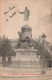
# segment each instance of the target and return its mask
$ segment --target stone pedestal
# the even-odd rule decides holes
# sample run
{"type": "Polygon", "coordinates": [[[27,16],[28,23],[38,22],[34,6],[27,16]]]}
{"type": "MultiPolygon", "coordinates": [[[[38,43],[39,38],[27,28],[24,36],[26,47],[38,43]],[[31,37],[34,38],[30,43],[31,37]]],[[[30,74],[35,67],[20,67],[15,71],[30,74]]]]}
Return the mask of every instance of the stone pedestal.
{"type": "Polygon", "coordinates": [[[40,58],[38,58],[38,56],[36,54],[37,50],[35,49],[18,49],[14,50],[16,51],[16,57],[12,59],[13,63],[12,65],[17,67],[20,68],[35,68],[40,67],[40,63],[39,62],[40,58]]]}

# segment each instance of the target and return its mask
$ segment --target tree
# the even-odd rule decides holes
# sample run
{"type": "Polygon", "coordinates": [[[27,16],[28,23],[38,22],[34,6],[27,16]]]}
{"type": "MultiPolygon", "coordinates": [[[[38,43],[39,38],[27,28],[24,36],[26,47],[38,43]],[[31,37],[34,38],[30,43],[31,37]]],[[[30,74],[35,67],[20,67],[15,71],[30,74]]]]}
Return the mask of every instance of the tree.
{"type": "Polygon", "coordinates": [[[37,55],[41,56],[40,57],[40,60],[45,62],[43,63],[47,66],[49,66],[49,61],[51,61],[51,57],[50,53],[46,50],[42,44],[39,44],[39,42],[35,42],[35,44],[34,48],[37,49],[37,55]]]}
{"type": "Polygon", "coordinates": [[[2,63],[5,64],[5,60],[7,56],[8,58],[8,62],[12,61],[11,60],[11,56],[15,56],[16,55],[14,50],[12,49],[11,44],[8,38],[6,40],[5,38],[2,42],[0,50],[1,54],[0,52],[0,56],[2,56],[2,63]]]}
{"type": "Polygon", "coordinates": [[[52,45],[51,43],[50,50],[51,52],[52,50],[52,45]]]}

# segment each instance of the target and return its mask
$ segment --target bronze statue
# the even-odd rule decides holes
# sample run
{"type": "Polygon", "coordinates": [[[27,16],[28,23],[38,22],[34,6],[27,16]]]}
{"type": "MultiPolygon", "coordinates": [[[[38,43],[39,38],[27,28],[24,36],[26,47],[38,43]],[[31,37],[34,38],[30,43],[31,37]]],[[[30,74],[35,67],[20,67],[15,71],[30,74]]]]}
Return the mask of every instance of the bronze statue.
{"type": "Polygon", "coordinates": [[[17,11],[21,14],[24,14],[24,21],[28,21],[29,19],[30,12],[28,8],[26,6],[24,12],[17,11]]]}

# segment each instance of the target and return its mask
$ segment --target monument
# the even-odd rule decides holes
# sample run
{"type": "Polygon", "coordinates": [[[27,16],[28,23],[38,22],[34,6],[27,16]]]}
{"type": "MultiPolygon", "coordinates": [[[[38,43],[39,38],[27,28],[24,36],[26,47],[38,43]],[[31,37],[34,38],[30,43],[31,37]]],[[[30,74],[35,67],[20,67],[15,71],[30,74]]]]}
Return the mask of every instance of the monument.
{"type": "Polygon", "coordinates": [[[18,32],[19,36],[18,44],[17,45],[19,49],[20,47],[23,48],[30,48],[32,45],[32,32],[31,34],[32,29],[28,24],[30,12],[28,8],[26,6],[24,12],[17,11],[21,14],[24,14],[24,17],[25,25],[22,26],[21,31],[22,32],[18,32]]]}
{"type": "MultiPolygon", "coordinates": [[[[18,32],[19,36],[18,40],[15,51],[16,51],[16,56],[13,60],[16,62],[13,64],[16,64],[12,66],[16,66],[18,68],[31,68],[40,67],[40,61],[39,63],[40,59],[39,56],[36,55],[37,51],[38,50],[34,49],[34,44],[35,46],[34,40],[32,38],[32,27],[28,25],[28,22],[27,24],[25,23],[26,24],[21,27],[21,32],[18,32]]],[[[25,7],[25,11],[23,12],[19,12],[20,14],[24,14],[24,20],[25,22],[29,20],[29,17],[30,13],[27,7],[25,7]]]]}

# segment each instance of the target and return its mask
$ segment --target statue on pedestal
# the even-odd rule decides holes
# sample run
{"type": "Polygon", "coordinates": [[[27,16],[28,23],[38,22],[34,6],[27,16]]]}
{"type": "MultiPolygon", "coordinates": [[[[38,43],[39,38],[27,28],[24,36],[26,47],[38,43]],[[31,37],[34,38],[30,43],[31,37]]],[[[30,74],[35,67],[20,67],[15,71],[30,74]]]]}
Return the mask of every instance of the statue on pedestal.
{"type": "Polygon", "coordinates": [[[18,45],[17,43],[18,47],[19,48],[30,48],[31,47],[30,44],[32,41],[32,32],[31,34],[32,29],[27,23],[29,20],[30,12],[28,8],[26,6],[25,9],[23,12],[18,11],[19,13],[24,15],[24,17],[25,25],[23,27],[22,25],[21,32],[18,32],[19,36],[18,45]]]}

